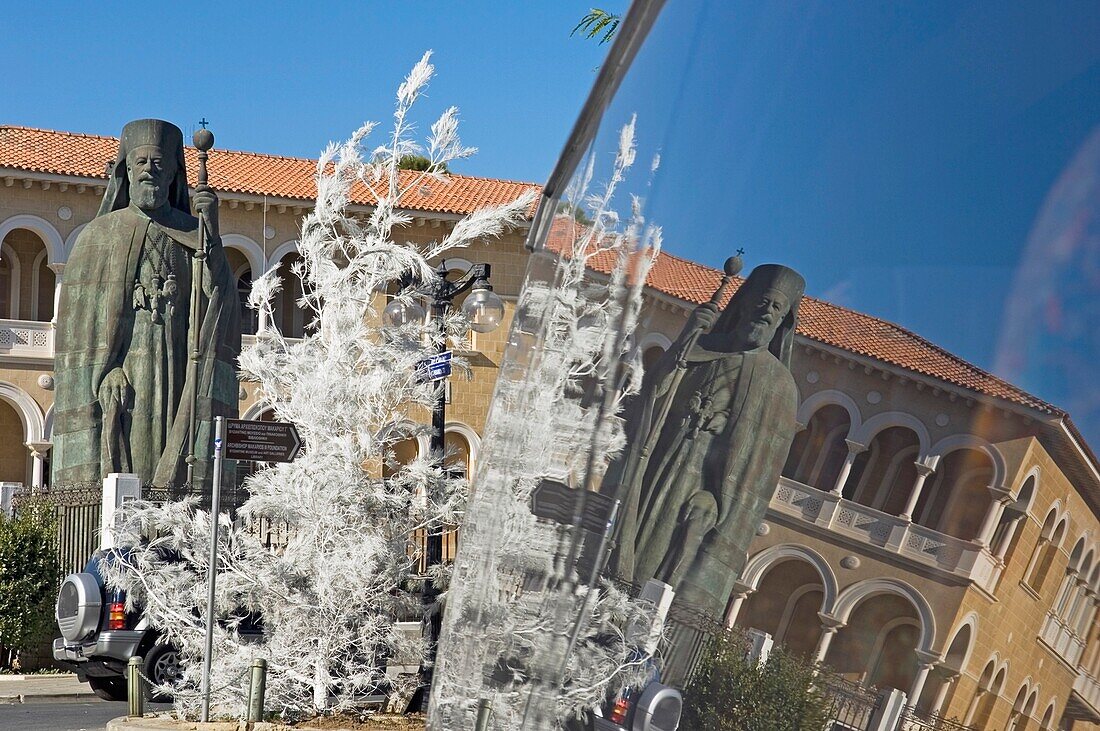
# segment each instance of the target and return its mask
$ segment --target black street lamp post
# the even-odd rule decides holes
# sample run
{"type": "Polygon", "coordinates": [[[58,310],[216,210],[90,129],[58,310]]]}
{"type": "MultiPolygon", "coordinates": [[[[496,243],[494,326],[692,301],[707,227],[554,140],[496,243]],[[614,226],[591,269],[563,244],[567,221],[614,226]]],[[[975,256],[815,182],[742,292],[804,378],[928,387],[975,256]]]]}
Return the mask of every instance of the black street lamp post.
{"type": "MultiPolygon", "coordinates": [[[[403,290],[412,289],[428,298],[435,330],[433,337],[436,355],[447,351],[447,337],[444,322],[456,296],[471,290],[462,307],[474,332],[485,333],[495,330],[500,324],[504,309],[502,301],[489,284],[490,264],[475,264],[457,280],[447,280],[446,261],[441,261],[431,282],[418,284],[410,279],[402,281],[403,290]]],[[[441,628],[442,613],[433,609],[440,591],[430,576],[425,582],[422,597],[424,632],[427,639],[427,653],[420,667],[420,684],[409,705],[411,711],[426,712],[434,670],[437,645],[441,628]]],[[[446,394],[445,378],[435,381],[429,449],[432,461],[438,461],[442,469],[445,448],[446,394]]],[[[386,325],[395,326],[422,320],[425,314],[424,309],[414,302],[395,300],[387,305],[382,314],[386,325]]],[[[443,525],[433,523],[428,526],[425,544],[425,566],[429,569],[443,562],[443,525]]]]}

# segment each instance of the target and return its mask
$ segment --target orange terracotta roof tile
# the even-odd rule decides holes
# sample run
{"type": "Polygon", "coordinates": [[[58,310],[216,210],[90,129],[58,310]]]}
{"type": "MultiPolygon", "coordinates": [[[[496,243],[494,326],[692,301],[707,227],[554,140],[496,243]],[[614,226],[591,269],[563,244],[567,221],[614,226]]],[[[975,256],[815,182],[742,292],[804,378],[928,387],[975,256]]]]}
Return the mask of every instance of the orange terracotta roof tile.
{"type": "MultiPolygon", "coordinates": [[[[105,180],[107,166],[115,157],[118,147],[118,138],[13,126],[0,126],[0,167],[67,176],[105,180]]],[[[208,164],[210,185],[216,190],[231,193],[308,201],[316,197],[315,160],[215,149],[211,151],[208,164]]],[[[449,214],[466,214],[483,207],[511,202],[528,190],[540,190],[537,184],[453,174],[444,182],[429,180],[403,197],[400,205],[407,210],[449,214]]],[[[357,184],[352,194],[352,204],[371,205],[375,199],[365,187],[357,184]]],[[[190,183],[194,186],[197,167],[196,149],[188,147],[185,152],[190,183]]],[[[412,181],[417,173],[402,170],[403,184],[412,181]]]]}
{"type": "MultiPolygon", "coordinates": [[[[904,328],[881,319],[838,306],[817,298],[805,296],[800,307],[798,333],[804,337],[839,349],[880,361],[984,395],[991,396],[1059,417],[1066,416],[1064,411],[991,374],[904,328]]],[[[688,303],[699,304],[708,300],[721,282],[722,271],[662,251],[658,256],[647,277],[647,284],[658,291],[688,303]]],[[[568,217],[560,216],[551,229],[547,247],[555,251],[564,251],[571,237],[584,234],[584,228],[568,217]]],[[[595,271],[610,273],[614,258],[600,254],[588,261],[595,271]]],[[[743,278],[737,277],[730,294],[741,284],[743,278]]]]}

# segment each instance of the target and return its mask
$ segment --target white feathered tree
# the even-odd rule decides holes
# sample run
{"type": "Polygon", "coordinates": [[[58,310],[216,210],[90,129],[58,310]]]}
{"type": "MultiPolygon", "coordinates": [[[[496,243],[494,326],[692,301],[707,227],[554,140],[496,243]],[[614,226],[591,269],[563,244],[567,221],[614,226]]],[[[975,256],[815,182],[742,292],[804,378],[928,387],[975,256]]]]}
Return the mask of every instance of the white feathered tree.
{"type": "MultiPolygon", "coordinates": [[[[438,241],[418,246],[402,240],[400,232],[413,221],[401,204],[402,196],[425,185],[447,186],[446,165],[474,153],[458,140],[456,108],[450,108],[433,124],[425,146],[414,141],[409,113],[434,73],[426,53],[398,89],[393,131],[371,151],[365,147],[376,126],[366,123],[344,143],[330,145],[317,162],[317,205],[302,223],[296,272],[306,293],[298,303],[312,316],[305,338],[293,341],[271,329],[260,332],[240,357],[241,377],[258,383],[262,400],[278,420],[296,424],[304,447],[293,463],[264,466],[244,482],[250,496],[234,522],[220,516],[212,708],[224,717],[243,713],[248,665],[257,656],[269,661],[267,708],[291,717],[353,708],[385,681],[385,658],[415,650],[393,627],[416,603],[417,582],[410,580],[419,557],[416,532],[455,521],[465,504],[465,481],[447,477],[439,455],[422,455],[406,466],[396,463],[394,445],[426,430],[421,417],[430,407],[434,388],[414,379],[414,364],[435,351],[435,324],[413,323],[396,329],[383,326],[379,310],[386,291],[408,274],[424,283],[437,276],[429,262],[447,253],[497,236],[526,219],[534,194],[468,215],[438,241]],[[282,552],[266,549],[248,526],[261,518],[287,523],[289,540],[282,552]],[[375,204],[364,222],[347,211],[353,187],[366,188],[375,204]],[[249,614],[262,617],[263,637],[258,643],[238,633],[241,618],[249,614]],[[432,162],[427,172],[398,171],[398,162],[408,154],[423,154],[432,162]]],[[[137,503],[124,512],[118,542],[131,548],[112,564],[108,577],[182,653],[185,673],[175,693],[178,709],[192,717],[198,707],[211,518],[194,499],[163,504],[137,503]]],[[[270,316],[280,282],[272,271],[254,282],[251,305],[270,316]]],[[[459,341],[467,329],[462,314],[449,314],[445,330],[459,341]]]]}

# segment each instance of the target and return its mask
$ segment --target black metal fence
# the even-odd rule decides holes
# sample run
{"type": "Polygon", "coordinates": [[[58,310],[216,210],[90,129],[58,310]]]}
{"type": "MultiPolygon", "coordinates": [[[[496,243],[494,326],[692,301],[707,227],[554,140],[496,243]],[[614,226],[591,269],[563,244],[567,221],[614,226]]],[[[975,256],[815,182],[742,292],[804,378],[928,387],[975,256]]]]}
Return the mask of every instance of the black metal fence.
{"type": "Polygon", "coordinates": [[[882,701],[882,695],[876,688],[864,686],[823,670],[818,674],[817,687],[829,703],[829,714],[830,724],[827,731],[870,731],[872,720],[882,701]]]}
{"type": "Polygon", "coordinates": [[[903,711],[896,727],[896,731],[976,731],[975,727],[965,725],[956,719],[948,719],[937,714],[927,713],[920,713],[912,707],[908,707],[903,711]]]}
{"type": "Polygon", "coordinates": [[[62,488],[43,487],[32,491],[28,488],[12,498],[13,511],[19,511],[31,503],[46,503],[52,507],[57,523],[57,546],[59,562],[62,572],[69,573],[82,570],[88,559],[99,546],[102,497],[102,483],[68,485],[62,488]]]}

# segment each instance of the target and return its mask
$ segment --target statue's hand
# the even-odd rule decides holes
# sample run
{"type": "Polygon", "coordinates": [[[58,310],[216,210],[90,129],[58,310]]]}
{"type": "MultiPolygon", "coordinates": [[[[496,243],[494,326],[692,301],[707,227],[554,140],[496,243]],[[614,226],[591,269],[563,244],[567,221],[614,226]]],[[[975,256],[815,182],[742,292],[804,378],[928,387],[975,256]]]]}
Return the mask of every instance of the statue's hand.
{"type": "Polygon", "coordinates": [[[206,224],[207,241],[213,243],[218,239],[219,233],[217,196],[212,190],[201,190],[194,193],[192,197],[192,204],[197,215],[201,215],[206,224]]]}
{"type": "Polygon", "coordinates": [[[720,314],[717,308],[709,302],[696,307],[691,314],[686,330],[708,332],[716,322],[720,314]]]}
{"type": "Polygon", "coordinates": [[[125,374],[121,368],[115,368],[105,376],[99,387],[98,397],[102,412],[107,413],[117,408],[125,408],[128,404],[129,400],[130,384],[125,374]]]}

